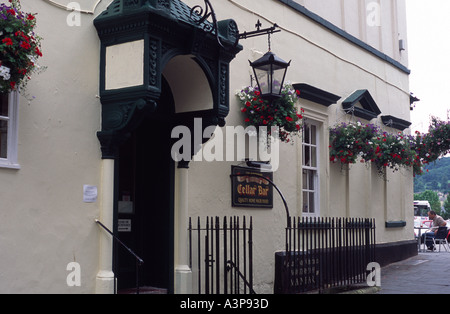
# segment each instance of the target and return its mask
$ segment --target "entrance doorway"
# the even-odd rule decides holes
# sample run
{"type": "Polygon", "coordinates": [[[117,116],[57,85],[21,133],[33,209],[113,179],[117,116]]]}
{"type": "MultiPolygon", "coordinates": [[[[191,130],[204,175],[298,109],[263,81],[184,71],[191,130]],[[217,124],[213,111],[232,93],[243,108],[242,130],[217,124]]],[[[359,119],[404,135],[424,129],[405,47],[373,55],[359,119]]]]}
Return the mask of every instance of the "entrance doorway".
{"type": "MultiPolygon", "coordinates": [[[[132,134],[128,141],[121,148],[118,163],[118,170],[119,176],[116,190],[118,198],[118,208],[116,218],[116,230],[119,238],[131,249],[145,261],[139,269],[139,287],[146,287],[142,291],[153,291],[159,293],[173,293],[174,253],[174,183],[175,165],[170,153],[171,145],[170,137],[172,126],[170,122],[173,115],[173,98],[169,86],[165,82],[157,112],[150,114],[132,134]]],[[[117,283],[118,291],[136,288],[136,259],[122,247],[116,246],[115,270],[118,278],[117,283]]]]}

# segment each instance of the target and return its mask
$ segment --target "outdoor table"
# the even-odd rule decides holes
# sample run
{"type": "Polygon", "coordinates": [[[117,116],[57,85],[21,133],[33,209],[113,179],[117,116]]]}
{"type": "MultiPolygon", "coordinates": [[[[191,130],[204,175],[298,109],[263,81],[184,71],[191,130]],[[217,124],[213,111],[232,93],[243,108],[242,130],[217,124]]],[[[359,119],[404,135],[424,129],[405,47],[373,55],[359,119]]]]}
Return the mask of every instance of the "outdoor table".
{"type": "Polygon", "coordinates": [[[425,235],[424,242],[425,243],[422,243],[422,239],[421,239],[422,234],[422,230],[430,230],[430,227],[414,227],[414,229],[419,230],[418,241],[418,250],[419,252],[426,252],[426,248],[422,251],[421,250],[421,248],[422,244],[427,243],[426,242],[426,237],[425,235]]]}

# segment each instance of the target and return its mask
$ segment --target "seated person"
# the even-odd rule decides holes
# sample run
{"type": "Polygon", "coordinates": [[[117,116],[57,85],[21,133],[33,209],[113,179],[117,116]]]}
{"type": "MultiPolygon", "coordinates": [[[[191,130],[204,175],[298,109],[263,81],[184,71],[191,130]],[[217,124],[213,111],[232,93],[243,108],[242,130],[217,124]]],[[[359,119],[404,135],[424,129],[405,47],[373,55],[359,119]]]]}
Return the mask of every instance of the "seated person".
{"type": "Polygon", "coordinates": [[[423,234],[421,240],[423,244],[426,236],[426,244],[429,250],[433,250],[434,249],[433,238],[435,238],[437,233],[439,229],[439,227],[445,227],[447,226],[447,222],[440,216],[436,214],[437,213],[433,211],[429,211],[428,214],[429,219],[433,221],[433,225],[431,229],[433,231],[423,234]]]}

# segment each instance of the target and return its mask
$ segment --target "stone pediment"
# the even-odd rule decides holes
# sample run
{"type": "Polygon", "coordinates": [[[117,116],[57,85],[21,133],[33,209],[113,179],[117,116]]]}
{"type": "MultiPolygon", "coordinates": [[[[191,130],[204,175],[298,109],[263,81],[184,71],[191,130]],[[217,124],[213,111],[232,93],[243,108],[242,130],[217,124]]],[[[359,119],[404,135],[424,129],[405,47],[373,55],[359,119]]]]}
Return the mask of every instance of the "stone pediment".
{"type": "Polygon", "coordinates": [[[359,90],[353,93],[353,94],[343,101],[343,108],[347,114],[352,114],[357,117],[365,119],[369,121],[378,117],[381,113],[381,111],[368,90],[359,90]]]}

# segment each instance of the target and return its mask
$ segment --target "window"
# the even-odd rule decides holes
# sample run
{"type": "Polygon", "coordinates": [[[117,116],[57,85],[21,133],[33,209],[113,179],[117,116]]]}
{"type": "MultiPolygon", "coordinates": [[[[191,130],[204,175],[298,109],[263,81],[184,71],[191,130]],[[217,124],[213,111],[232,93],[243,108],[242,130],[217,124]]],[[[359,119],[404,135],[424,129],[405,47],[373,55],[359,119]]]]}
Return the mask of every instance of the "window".
{"type": "Polygon", "coordinates": [[[319,181],[318,183],[319,174],[318,159],[319,161],[318,140],[318,126],[308,121],[304,126],[303,142],[302,147],[302,188],[303,198],[302,211],[304,216],[317,216],[319,213],[319,181]]]}
{"type": "Polygon", "coordinates": [[[17,163],[17,126],[18,116],[17,112],[18,96],[16,92],[9,94],[0,94],[0,167],[19,169],[20,167],[17,163]]]}

